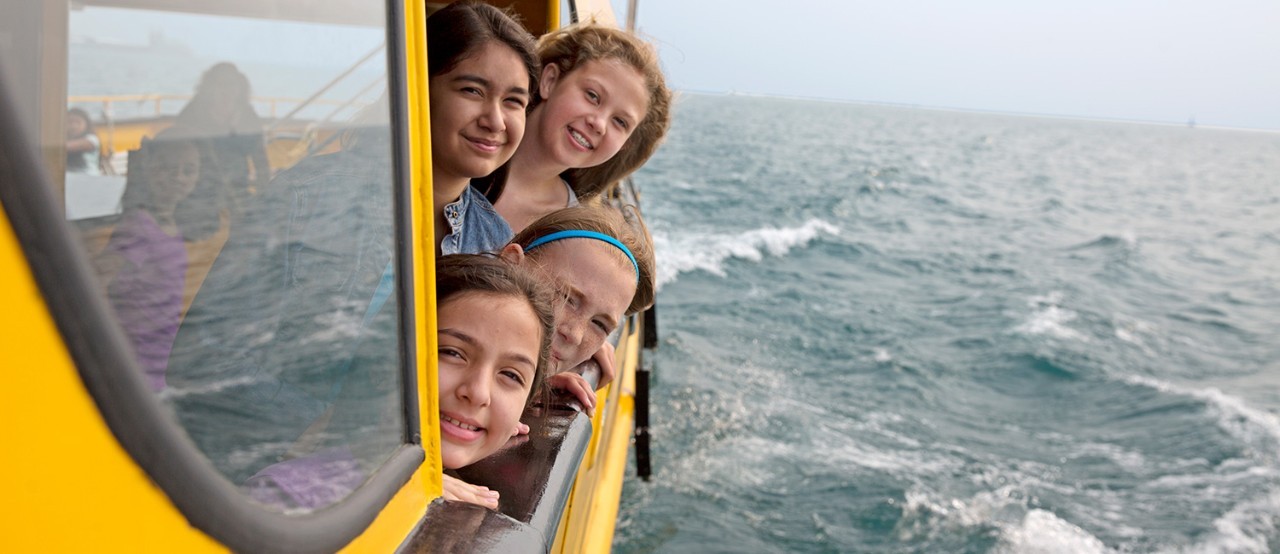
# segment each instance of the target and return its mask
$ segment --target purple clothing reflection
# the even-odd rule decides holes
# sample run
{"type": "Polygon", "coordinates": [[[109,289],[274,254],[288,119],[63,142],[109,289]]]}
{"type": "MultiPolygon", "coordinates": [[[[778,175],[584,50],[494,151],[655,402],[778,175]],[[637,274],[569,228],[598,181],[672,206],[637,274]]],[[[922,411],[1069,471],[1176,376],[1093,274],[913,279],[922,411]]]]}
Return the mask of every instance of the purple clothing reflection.
{"type": "Polygon", "coordinates": [[[268,466],[248,479],[244,486],[252,499],[262,504],[282,509],[302,509],[310,511],[333,504],[345,497],[365,480],[365,475],[350,450],[344,447],[335,447],[320,451],[312,455],[289,460],[268,466]]]}
{"type": "Polygon", "coordinates": [[[185,279],[188,262],[186,250],[182,236],[171,236],[164,232],[152,216],[144,210],[131,210],[125,214],[113,233],[104,253],[120,256],[125,262],[108,287],[108,298],[153,391],[165,389],[165,372],[181,317],[185,279]]]}

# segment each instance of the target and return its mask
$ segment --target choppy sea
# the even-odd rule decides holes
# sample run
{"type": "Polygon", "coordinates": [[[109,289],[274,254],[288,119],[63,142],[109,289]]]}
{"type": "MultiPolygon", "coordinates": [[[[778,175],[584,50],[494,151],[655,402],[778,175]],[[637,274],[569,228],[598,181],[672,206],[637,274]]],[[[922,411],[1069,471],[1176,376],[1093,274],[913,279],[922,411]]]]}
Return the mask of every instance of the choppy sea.
{"type": "Polygon", "coordinates": [[[614,547],[617,552],[1280,552],[1280,133],[1040,118],[763,98],[683,95],[669,140],[637,178],[660,260],[659,349],[652,353],[654,474],[648,483],[628,476],[614,547]]]}

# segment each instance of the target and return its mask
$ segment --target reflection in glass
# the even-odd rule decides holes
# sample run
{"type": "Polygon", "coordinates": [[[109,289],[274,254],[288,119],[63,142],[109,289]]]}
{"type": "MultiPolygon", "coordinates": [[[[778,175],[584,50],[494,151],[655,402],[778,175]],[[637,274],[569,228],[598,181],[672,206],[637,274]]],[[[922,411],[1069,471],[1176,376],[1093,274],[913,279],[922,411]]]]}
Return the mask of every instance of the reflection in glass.
{"type": "Polygon", "coordinates": [[[83,173],[91,175],[100,175],[100,158],[101,142],[94,129],[92,120],[85,110],[78,108],[73,108],[67,111],[66,122],[67,127],[66,158],[65,166],[68,173],[83,173]]]}
{"type": "MultiPolygon", "coordinates": [[[[96,133],[109,175],[67,180],[68,217],[81,232],[107,298],[147,381],[219,471],[259,503],[295,514],[336,503],[366,480],[403,440],[399,304],[395,290],[392,132],[385,86],[384,30],[274,19],[269,21],[98,8],[73,12],[68,80],[72,99],[100,113],[96,133]],[[226,36],[247,37],[243,44],[227,45],[226,36]],[[356,67],[322,64],[339,58],[356,67]],[[320,48],[341,52],[316,56],[320,48]],[[287,104],[287,118],[275,111],[287,104]]],[[[74,130],[81,138],[79,121],[68,125],[68,167],[74,130]]]]}
{"type": "Polygon", "coordinates": [[[121,202],[122,213],[102,254],[95,258],[98,273],[106,285],[108,299],[130,343],[152,389],[157,392],[165,388],[165,370],[183,309],[188,259],[185,237],[197,234],[187,229],[188,220],[177,217],[177,208],[195,189],[202,172],[200,145],[195,141],[175,138],[166,131],[133,153],[134,166],[130,172],[121,202]]]}

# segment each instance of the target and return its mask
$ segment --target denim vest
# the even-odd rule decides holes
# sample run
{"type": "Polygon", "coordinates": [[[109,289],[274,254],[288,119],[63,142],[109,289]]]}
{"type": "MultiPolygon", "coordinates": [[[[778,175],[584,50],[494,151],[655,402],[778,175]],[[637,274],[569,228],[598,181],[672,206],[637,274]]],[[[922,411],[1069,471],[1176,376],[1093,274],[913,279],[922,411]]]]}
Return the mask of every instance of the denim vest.
{"type": "Polygon", "coordinates": [[[461,253],[480,253],[500,250],[513,236],[513,232],[509,225],[496,211],[482,193],[468,185],[458,200],[444,206],[444,215],[452,231],[441,240],[440,246],[442,255],[461,253]]]}

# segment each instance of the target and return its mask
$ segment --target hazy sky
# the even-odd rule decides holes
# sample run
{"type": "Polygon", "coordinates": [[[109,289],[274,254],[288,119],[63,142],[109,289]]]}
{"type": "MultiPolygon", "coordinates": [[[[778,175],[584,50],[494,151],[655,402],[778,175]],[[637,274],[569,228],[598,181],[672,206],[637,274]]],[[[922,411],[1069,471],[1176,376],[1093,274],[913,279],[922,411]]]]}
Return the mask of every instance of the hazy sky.
{"type": "MultiPolygon", "coordinates": [[[[672,86],[689,91],[729,91],[1015,112],[1178,122],[1194,117],[1198,124],[1280,129],[1280,0],[949,0],[827,0],[792,2],[752,0],[639,0],[639,30],[658,44],[672,86]]],[[[350,62],[379,41],[376,30],[337,27],[323,33],[301,25],[99,9],[72,13],[72,33],[114,42],[144,43],[148,32],[159,31],[211,59],[272,59],[304,64],[350,62]],[[293,38],[264,47],[259,39],[283,34],[293,38]]],[[[620,18],[625,18],[625,0],[611,0],[620,18]]]]}
{"type": "MultiPolygon", "coordinates": [[[[732,91],[1018,112],[1181,122],[1194,117],[1199,124],[1280,129],[1280,0],[1077,0],[1054,2],[1035,0],[930,0],[781,2],[757,0],[639,0],[639,30],[658,44],[672,86],[695,91],[732,91]]],[[[621,19],[625,17],[625,0],[612,0],[621,19]]]]}

